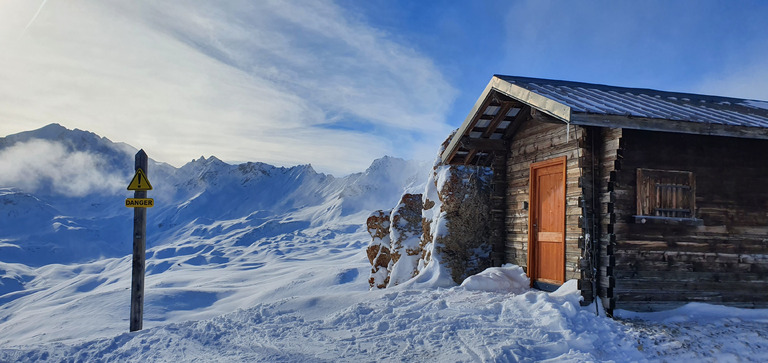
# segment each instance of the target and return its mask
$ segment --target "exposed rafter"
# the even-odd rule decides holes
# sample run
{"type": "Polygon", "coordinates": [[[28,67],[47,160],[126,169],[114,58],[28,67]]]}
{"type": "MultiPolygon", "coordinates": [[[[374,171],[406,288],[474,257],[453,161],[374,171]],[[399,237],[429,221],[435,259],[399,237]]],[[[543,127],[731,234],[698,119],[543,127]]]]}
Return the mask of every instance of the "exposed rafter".
{"type": "Polygon", "coordinates": [[[458,139],[465,133],[471,130],[475,126],[487,107],[494,101],[493,97],[486,97],[480,105],[476,105],[474,109],[473,109],[465,122],[454,137],[455,140],[450,141],[447,151],[450,155],[443,155],[443,160],[451,160],[455,155],[458,150],[458,139]]]}
{"type": "Polygon", "coordinates": [[[506,129],[504,134],[503,139],[510,139],[517,131],[524,121],[530,116],[532,108],[528,105],[524,105],[510,125],[506,129]]]}
{"type": "Polygon", "coordinates": [[[484,138],[489,138],[495,131],[501,123],[505,118],[510,109],[512,108],[515,103],[510,101],[502,102],[501,106],[497,113],[481,136],[484,138]]]}

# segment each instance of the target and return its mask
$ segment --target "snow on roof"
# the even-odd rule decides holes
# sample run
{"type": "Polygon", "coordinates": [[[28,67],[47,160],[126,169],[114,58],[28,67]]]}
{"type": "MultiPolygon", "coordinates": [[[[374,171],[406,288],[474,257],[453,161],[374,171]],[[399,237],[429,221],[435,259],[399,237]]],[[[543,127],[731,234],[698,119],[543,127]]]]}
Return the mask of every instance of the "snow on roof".
{"type": "Polygon", "coordinates": [[[749,100],[746,100],[740,104],[748,107],[759,108],[766,110],[768,110],[768,102],[763,101],[749,100]]]}
{"type": "Polygon", "coordinates": [[[621,87],[575,82],[496,75],[495,77],[560,103],[570,108],[571,114],[587,114],[616,115],[634,117],[732,125],[739,126],[768,128],[768,102],[715,96],[669,92],[647,89],[621,87]]]}

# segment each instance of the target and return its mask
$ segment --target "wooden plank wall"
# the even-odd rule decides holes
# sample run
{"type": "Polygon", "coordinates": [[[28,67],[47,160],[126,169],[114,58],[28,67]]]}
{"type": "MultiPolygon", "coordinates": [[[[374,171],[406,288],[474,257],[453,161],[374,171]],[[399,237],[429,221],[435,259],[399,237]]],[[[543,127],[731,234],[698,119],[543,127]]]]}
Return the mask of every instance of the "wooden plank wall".
{"type": "Polygon", "coordinates": [[[768,161],[768,141],[710,136],[677,134],[623,129],[605,131],[609,136],[619,132],[620,137],[607,137],[604,144],[610,149],[619,144],[617,163],[611,163],[611,155],[605,155],[603,170],[615,169],[604,191],[604,201],[608,202],[603,225],[608,232],[603,239],[603,258],[609,270],[603,272],[603,277],[616,279],[601,286],[601,295],[615,298],[615,308],[642,311],[651,311],[671,308],[693,301],[748,307],[768,307],[768,161]],[[692,171],[696,180],[696,217],[703,219],[703,225],[640,224],[633,221],[632,215],[636,214],[636,168],[645,168],[692,171]]]}
{"type": "Polygon", "coordinates": [[[579,145],[584,145],[585,133],[583,128],[571,125],[570,132],[566,132],[566,125],[562,123],[547,123],[528,118],[522,125],[510,141],[509,156],[507,160],[507,181],[508,185],[506,199],[507,206],[506,221],[506,240],[505,249],[506,261],[520,266],[527,270],[528,234],[528,213],[530,208],[526,209],[524,204],[529,203],[529,170],[531,163],[543,161],[563,156],[567,157],[566,170],[566,259],[565,264],[566,280],[581,278],[579,263],[582,253],[579,243],[582,232],[580,221],[581,209],[579,203],[582,192],[579,182],[582,173],[579,160],[584,151],[579,145]]]}

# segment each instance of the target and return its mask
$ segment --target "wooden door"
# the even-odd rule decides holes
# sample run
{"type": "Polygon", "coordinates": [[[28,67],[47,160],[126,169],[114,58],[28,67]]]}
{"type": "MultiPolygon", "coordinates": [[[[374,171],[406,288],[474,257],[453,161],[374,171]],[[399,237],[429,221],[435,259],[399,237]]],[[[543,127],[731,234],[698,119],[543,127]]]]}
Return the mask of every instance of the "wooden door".
{"type": "Polygon", "coordinates": [[[529,242],[528,271],[532,286],[538,283],[561,285],[565,280],[565,177],[566,157],[561,157],[554,159],[532,164],[530,174],[529,242]]]}

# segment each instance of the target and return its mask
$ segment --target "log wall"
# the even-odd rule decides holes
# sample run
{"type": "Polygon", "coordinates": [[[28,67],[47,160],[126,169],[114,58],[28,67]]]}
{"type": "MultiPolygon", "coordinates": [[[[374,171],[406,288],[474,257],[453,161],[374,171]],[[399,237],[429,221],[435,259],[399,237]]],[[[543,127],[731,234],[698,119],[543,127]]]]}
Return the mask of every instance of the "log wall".
{"type": "Polygon", "coordinates": [[[490,206],[491,210],[490,223],[490,243],[492,247],[491,262],[491,266],[502,266],[505,262],[505,247],[506,235],[505,222],[507,213],[506,208],[506,192],[507,188],[506,161],[506,153],[499,153],[499,155],[494,155],[491,167],[493,171],[493,176],[491,182],[491,195],[490,206]]]}
{"type": "Polygon", "coordinates": [[[599,138],[599,146],[597,153],[596,161],[598,165],[596,175],[599,200],[597,204],[599,208],[594,215],[598,220],[597,236],[599,243],[597,287],[597,294],[602,300],[602,304],[610,315],[616,305],[614,294],[615,283],[614,270],[616,263],[614,254],[617,237],[617,233],[621,233],[626,227],[626,223],[622,220],[617,218],[615,207],[617,196],[622,197],[627,194],[627,190],[616,190],[616,176],[622,169],[622,163],[624,151],[623,140],[623,129],[602,128],[594,132],[595,138],[599,138]]]}
{"type": "MultiPolygon", "coordinates": [[[[508,187],[505,200],[507,205],[505,243],[505,261],[521,266],[527,271],[528,241],[528,215],[530,208],[525,205],[530,202],[529,193],[530,164],[563,156],[567,157],[566,168],[566,187],[565,266],[566,280],[583,278],[579,264],[583,253],[580,242],[584,238],[580,223],[581,209],[579,202],[583,193],[580,182],[583,164],[580,160],[586,152],[584,148],[586,134],[583,128],[576,126],[570,126],[570,131],[566,131],[566,125],[562,123],[547,123],[528,118],[521,126],[509,142],[509,151],[506,165],[507,171],[506,179],[508,187]]],[[[591,299],[591,290],[587,291],[591,299]]]]}
{"type": "Polygon", "coordinates": [[[768,307],[768,294],[764,291],[768,285],[768,141],[760,140],[615,129],[605,129],[603,143],[605,150],[601,164],[605,174],[602,192],[603,220],[601,226],[606,232],[601,240],[602,261],[600,295],[605,297],[606,307],[639,311],[651,311],[671,308],[693,301],[748,307],[768,307]],[[695,174],[696,190],[696,216],[700,225],[659,221],[644,224],[636,221],[636,168],[691,171],[695,174]]]}

